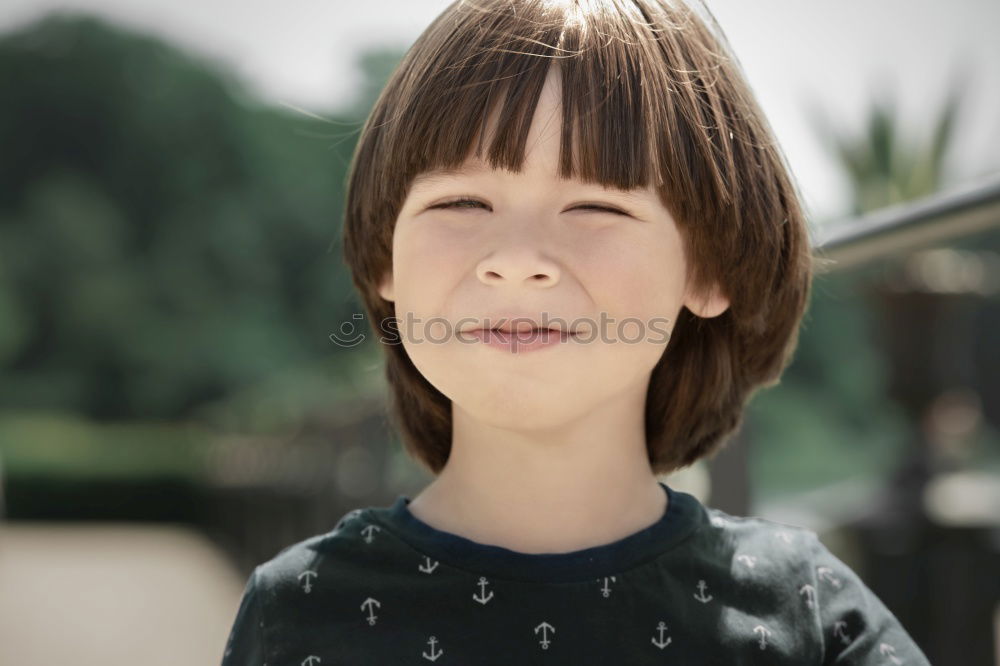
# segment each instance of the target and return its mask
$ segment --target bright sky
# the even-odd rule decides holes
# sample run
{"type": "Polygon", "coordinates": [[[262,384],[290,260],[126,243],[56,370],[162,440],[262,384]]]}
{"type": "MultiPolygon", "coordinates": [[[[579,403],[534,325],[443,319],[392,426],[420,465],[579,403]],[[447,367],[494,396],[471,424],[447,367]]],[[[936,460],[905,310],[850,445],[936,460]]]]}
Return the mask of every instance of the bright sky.
{"type": "MultiPolygon", "coordinates": [[[[973,91],[962,115],[952,167],[958,181],[1000,168],[1000,44],[995,31],[1000,24],[1000,3],[995,0],[752,0],[707,0],[739,58],[800,184],[809,209],[818,220],[842,213],[846,185],[805,115],[805,100],[815,100],[846,126],[858,126],[873,90],[888,89],[897,92],[905,126],[915,134],[925,134],[949,77],[960,62],[972,64],[973,91]]],[[[230,64],[251,89],[268,100],[322,114],[350,101],[361,79],[353,63],[358,51],[371,45],[408,47],[450,0],[402,0],[311,2],[300,0],[252,4],[237,0],[200,0],[194,3],[158,0],[2,0],[0,30],[6,31],[57,8],[91,11],[123,25],[160,35],[183,48],[230,64]]]]}

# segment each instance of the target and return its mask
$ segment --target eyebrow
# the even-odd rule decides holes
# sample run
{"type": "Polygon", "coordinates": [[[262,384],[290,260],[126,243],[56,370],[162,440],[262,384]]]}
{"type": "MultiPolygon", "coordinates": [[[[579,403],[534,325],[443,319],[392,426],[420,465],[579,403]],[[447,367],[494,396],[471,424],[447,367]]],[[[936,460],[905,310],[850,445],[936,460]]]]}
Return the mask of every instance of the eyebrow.
{"type": "MultiPolygon", "coordinates": [[[[483,164],[473,163],[467,165],[451,168],[441,167],[424,172],[413,178],[412,186],[433,184],[454,177],[465,175],[477,175],[489,172],[496,171],[483,164]]],[[[636,190],[623,190],[615,188],[605,188],[608,193],[616,195],[638,204],[647,201],[644,193],[636,190]]],[[[604,187],[599,184],[593,184],[599,187],[604,187]]]]}

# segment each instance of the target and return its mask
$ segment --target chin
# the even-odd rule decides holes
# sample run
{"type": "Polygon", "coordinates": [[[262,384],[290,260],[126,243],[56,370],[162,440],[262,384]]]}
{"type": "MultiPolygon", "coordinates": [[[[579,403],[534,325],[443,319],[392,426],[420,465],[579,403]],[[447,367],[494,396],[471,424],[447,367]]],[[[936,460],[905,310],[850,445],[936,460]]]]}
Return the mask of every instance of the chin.
{"type": "Polygon", "coordinates": [[[519,430],[531,430],[553,428],[579,420],[586,407],[577,399],[569,398],[567,392],[548,389],[539,392],[527,391],[516,395],[507,388],[498,392],[477,392],[474,396],[466,392],[461,400],[453,401],[474,418],[482,423],[499,428],[508,428],[515,427],[519,430]],[[548,392],[546,396],[540,397],[535,393],[548,392]]]}

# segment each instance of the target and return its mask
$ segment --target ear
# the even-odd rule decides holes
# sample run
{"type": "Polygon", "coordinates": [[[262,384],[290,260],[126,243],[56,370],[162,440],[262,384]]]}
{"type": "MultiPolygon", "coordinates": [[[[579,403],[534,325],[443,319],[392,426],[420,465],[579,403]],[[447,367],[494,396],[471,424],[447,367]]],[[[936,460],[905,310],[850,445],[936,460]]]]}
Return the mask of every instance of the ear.
{"type": "Polygon", "coordinates": [[[714,284],[707,294],[689,295],[684,304],[692,313],[699,317],[706,318],[712,318],[720,315],[728,309],[730,302],[728,298],[722,291],[718,284],[714,284]]]}
{"type": "Polygon", "coordinates": [[[394,299],[394,284],[392,272],[390,269],[384,276],[378,287],[378,291],[382,298],[393,303],[394,299]]]}

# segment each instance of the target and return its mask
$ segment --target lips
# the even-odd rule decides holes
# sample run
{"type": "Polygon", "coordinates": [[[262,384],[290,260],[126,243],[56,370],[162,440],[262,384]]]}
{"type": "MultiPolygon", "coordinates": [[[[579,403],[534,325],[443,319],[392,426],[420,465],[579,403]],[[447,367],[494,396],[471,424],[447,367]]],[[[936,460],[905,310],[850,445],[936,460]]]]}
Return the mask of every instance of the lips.
{"type": "MultiPolygon", "coordinates": [[[[526,328],[520,328],[516,329],[516,332],[523,333],[530,332],[549,331],[559,333],[563,332],[562,329],[552,328],[547,328],[530,327],[526,328]]],[[[485,328],[478,330],[488,330],[509,333],[515,332],[512,328],[510,327],[498,327],[489,329],[485,328]]],[[[571,330],[570,333],[574,333],[571,330]]]]}
{"type": "Polygon", "coordinates": [[[532,340],[563,340],[576,339],[577,332],[551,328],[528,328],[516,331],[503,328],[495,328],[489,329],[481,328],[473,330],[472,335],[486,339],[492,338],[504,343],[518,340],[524,342],[532,340]]]}
{"type": "Polygon", "coordinates": [[[500,328],[493,329],[481,328],[472,330],[469,335],[472,340],[482,343],[486,347],[499,351],[518,355],[529,352],[546,349],[553,349],[563,345],[576,342],[576,334],[548,328],[526,329],[531,332],[526,335],[524,331],[505,331],[500,328]]]}
{"type": "Polygon", "coordinates": [[[466,329],[467,332],[483,331],[486,332],[501,333],[507,335],[524,335],[531,334],[548,333],[560,335],[576,335],[578,331],[558,328],[523,327],[516,329],[509,326],[503,326],[501,327],[488,328],[484,327],[466,329]]]}
{"type": "MultiPolygon", "coordinates": [[[[531,317],[520,315],[493,315],[479,318],[480,325],[473,324],[462,329],[463,332],[482,331],[496,331],[504,333],[527,333],[551,331],[555,333],[563,333],[574,334],[579,332],[562,326],[558,323],[546,326],[531,317]],[[501,322],[497,325],[490,326],[490,322],[501,322]]],[[[555,318],[560,320],[563,318],[555,318]]]]}

